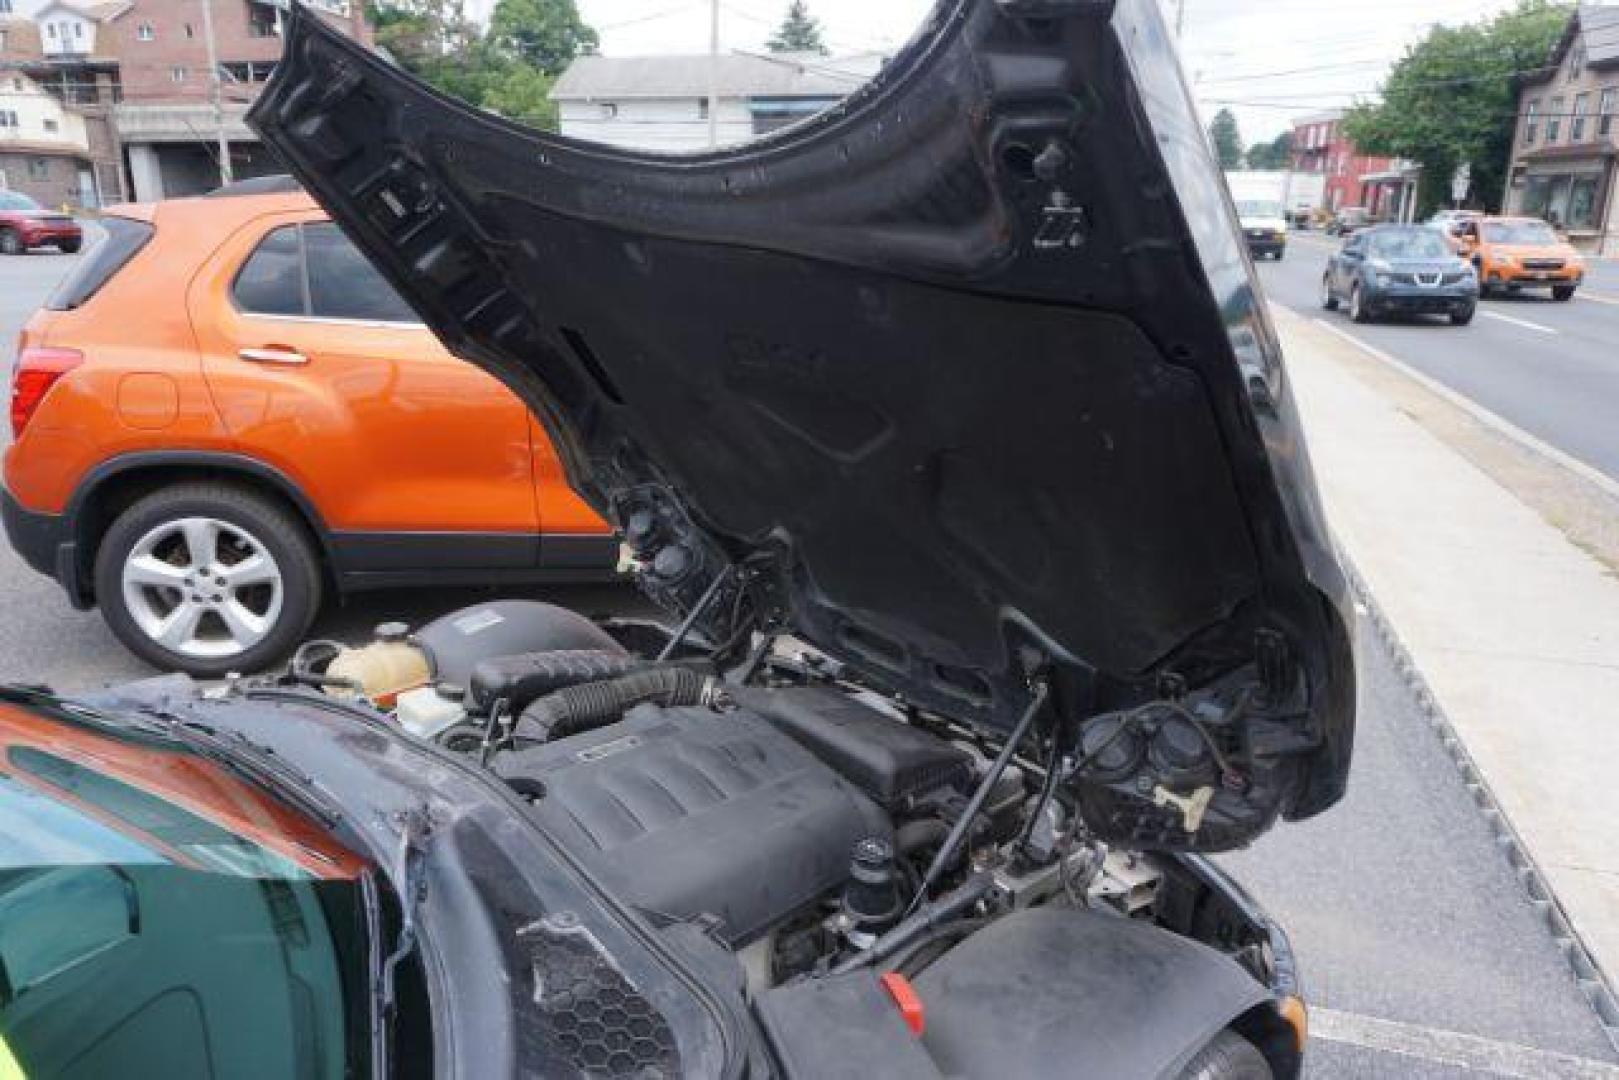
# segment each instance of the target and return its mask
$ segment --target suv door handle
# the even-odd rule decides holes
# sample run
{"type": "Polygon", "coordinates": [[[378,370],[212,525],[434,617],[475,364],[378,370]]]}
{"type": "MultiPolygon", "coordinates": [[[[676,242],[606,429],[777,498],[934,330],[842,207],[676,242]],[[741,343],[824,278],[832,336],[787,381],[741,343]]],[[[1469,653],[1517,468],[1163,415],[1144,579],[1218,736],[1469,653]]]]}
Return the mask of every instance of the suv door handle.
{"type": "Polygon", "coordinates": [[[258,363],[286,365],[303,365],[309,362],[308,357],[292,348],[272,345],[258,348],[242,348],[238,354],[240,359],[258,363]]]}

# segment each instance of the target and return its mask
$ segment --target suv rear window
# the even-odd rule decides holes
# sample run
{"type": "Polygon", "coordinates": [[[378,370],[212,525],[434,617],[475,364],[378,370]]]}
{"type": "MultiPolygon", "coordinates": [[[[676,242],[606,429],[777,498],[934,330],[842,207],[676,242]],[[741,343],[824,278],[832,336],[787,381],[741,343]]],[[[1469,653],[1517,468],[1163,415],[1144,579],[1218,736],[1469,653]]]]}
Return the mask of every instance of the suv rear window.
{"type": "Polygon", "coordinates": [[[267,234],[242,267],[233,286],[233,297],[241,311],[256,314],[412,324],[421,322],[409,306],[335,226],[329,223],[284,226],[267,234]]]}
{"type": "Polygon", "coordinates": [[[155,231],[150,223],[109,215],[101,223],[106,235],[104,239],[90,248],[74,271],[70,273],[45,302],[45,309],[59,311],[77,309],[93,296],[148,243],[155,231]]]}

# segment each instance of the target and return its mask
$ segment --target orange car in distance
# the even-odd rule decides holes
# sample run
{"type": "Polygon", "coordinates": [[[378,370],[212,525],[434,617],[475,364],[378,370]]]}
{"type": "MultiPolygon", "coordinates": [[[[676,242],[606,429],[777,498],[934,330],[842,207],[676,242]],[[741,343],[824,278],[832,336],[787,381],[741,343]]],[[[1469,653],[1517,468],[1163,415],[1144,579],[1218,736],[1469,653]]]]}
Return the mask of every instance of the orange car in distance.
{"type": "Polygon", "coordinates": [[[14,442],[4,458],[4,522],[10,542],[32,567],[57,579],[80,609],[96,605],[125,646],[158,667],[205,676],[258,669],[282,657],[305,634],[324,596],[375,587],[427,584],[504,584],[608,577],[616,565],[617,541],[603,521],[569,488],[547,434],[515,395],[487,374],[451,355],[307,196],[280,178],[241,184],[206,197],[115,208],[103,221],[107,234],[23,328],[10,398],[14,442]]]}
{"type": "Polygon", "coordinates": [[[1502,290],[1516,292],[1524,288],[1548,288],[1556,301],[1570,301],[1585,278],[1584,263],[1577,250],[1560,237],[1548,222],[1533,218],[1483,217],[1459,222],[1454,234],[1460,245],[1460,254],[1474,263],[1477,270],[1482,294],[1486,296],[1502,290]]]}

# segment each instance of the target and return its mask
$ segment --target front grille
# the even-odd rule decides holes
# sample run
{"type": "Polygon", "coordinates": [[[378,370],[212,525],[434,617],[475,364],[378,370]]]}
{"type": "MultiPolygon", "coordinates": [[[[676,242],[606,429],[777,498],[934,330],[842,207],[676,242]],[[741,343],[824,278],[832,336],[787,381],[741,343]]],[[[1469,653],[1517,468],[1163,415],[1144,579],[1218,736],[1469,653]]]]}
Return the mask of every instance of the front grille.
{"type": "Polygon", "coordinates": [[[1443,278],[1444,285],[1455,285],[1460,284],[1467,280],[1469,275],[1464,272],[1446,273],[1443,278]]]}
{"type": "Polygon", "coordinates": [[[1556,271],[1564,268],[1565,261],[1560,259],[1524,259],[1522,265],[1525,269],[1533,271],[1556,271]]]}

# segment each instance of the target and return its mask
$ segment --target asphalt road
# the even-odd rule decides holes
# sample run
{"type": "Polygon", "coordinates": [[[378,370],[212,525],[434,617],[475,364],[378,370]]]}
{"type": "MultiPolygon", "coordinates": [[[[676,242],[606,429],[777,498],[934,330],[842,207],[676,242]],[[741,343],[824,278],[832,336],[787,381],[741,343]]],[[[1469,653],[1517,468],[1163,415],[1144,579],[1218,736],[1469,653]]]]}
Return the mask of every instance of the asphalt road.
{"type": "Polygon", "coordinates": [[[1343,311],[1328,314],[1320,306],[1320,285],[1327,258],[1338,244],[1321,234],[1295,234],[1284,262],[1262,262],[1260,274],[1269,298],[1305,315],[1320,318],[1444,384],[1530,434],[1612,478],[1619,479],[1619,261],[1591,261],[1587,284],[1570,303],[1555,303],[1543,289],[1483,302],[1477,319],[1467,328],[1452,327],[1447,320],[1429,318],[1356,326],[1343,311]]]}
{"type": "MultiPolygon", "coordinates": [[[[1314,822],[1279,827],[1251,851],[1221,857],[1292,934],[1311,1001],[1318,1011],[1309,1073],[1317,1077],[1619,1076],[1619,1060],[1446,757],[1384,650],[1369,633],[1362,633],[1360,732],[1350,794],[1343,805],[1314,822]]],[[[150,673],[117,645],[95,613],[72,612],[56,585],[34,574],[0,544],[0,680],[46,682],[71,692],[150,673]]],[[[376,622],[399,617],[415,623],[479,599],[466,589],[373,594],[322,617],[317,633],[357,640],[376,622]]],[[[17,327],[73,260],[56,254],[0,259],[0,344],[8,374],[17,327]]],[[[1512,327],[1483,321],[1470,332],[1397,330],[1401,350],[1415,361],[1416,343],[1489,342],[1512,327]]],[[[551,598],[595,613],[636,603],[627,592],[598,588],[551,591],[551,598]]],[[[1300,245],[1286,264],[1265,270],[1284,303],[1319,258],[1300,245]]],[[[1577,305],[1567,317],[1586,315],[1577,305]]]]}

